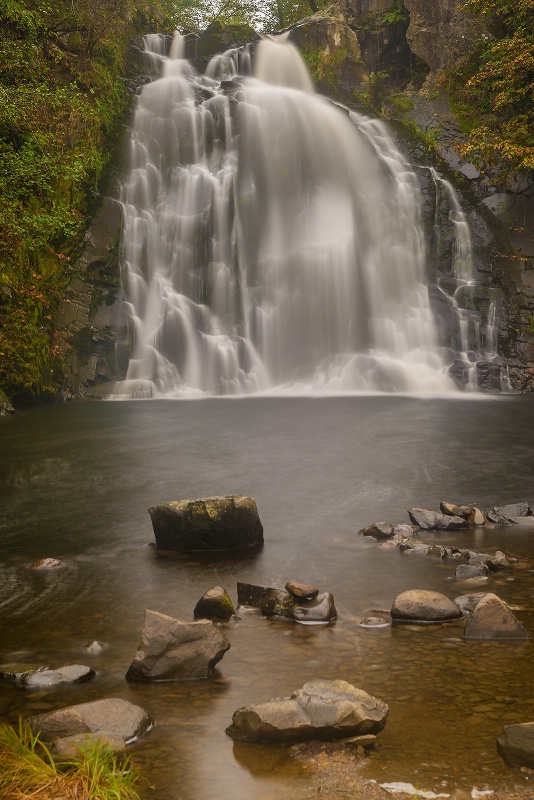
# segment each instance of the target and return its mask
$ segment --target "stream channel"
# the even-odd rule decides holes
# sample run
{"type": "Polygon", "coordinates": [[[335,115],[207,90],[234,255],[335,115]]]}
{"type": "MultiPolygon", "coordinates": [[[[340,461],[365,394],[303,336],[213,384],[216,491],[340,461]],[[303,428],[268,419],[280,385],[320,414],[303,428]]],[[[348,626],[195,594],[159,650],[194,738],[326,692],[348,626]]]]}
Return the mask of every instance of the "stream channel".
{"type": "Polygon", "coordinates": [[[524,785],[529,777],[503,765],[494,743],[504,724],[534,720],[533,642],[463,642],[461,624],[425,627],[407,626],[365,629],[358,624],[372,609],[389,609],[396,593],[413,588],[437,590],[452,597],[486,587],[515,607],[523,624],[534,634],[534,533],[520,526],[423,535],[423,539],[490,552],[501,549],[519,559],[511,573],[498,573],[481,587],[453,581],[454,563],[417,554],[403,554],[356,535],[359,529],[375,520],[407,521],[406,509],[417,505],[437,509],[440,500],[488,506],[533,499],[533,400],[529,396],[456,397],[447,399],[398,396],[287,397],[71,403],[33,409],[0,421],[0,492],[2,556],[0,563],[1,662],[58,666],[81,662],[95,667],[98,676],[87,684],[34,692],[0,684],[0,710],[3,721],[107,696],[119,696],[144,706],[156,720],[155,729],[131,748],[135,760],[153,787],[143,795],[158,800],[267,800],[288,792],[296,799],[311,788],[305,771],[290,765],[284,747],[236,744],[224,733],[235,708],[290,693],[313,678],[344,679],[385,700],[391,709],[388,722],[362,775],[382,781],[408,781],[425,790],[524,785]],[[333,626],[309,626],[270,620],[248,611],[224,630],[232,644],[211,680],[185,683],[129,684],[123,678],[140,639],[145,607],[190,621],[198,598],[213,585],[225,586],[235,603],[237,580],[282,587],[291,577],[333,593],[339,617],[333,626]],[[256,555],[157,556],[147,508],[162,501],[242,492],[255,498],[264,527],[265,547],[256,555]],[[60,569],[33,572],[28,566],[44,556],[64,561],[60,569]],[[88,656],[84,646],[95,639],[110,643],[100,656],[88,656]]]}

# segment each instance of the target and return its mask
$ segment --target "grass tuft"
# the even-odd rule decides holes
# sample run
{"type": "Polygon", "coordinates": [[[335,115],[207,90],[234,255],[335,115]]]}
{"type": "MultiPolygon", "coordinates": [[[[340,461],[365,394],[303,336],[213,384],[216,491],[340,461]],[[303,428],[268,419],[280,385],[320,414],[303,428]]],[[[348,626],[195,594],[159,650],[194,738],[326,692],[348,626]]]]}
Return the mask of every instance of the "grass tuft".
{"type": "Polygon", "coordinates": [[[139,795],[135,787],[139,777],[126,759],[97,744],[88,746],[76,760],[55,761],[49,749],[21,720],[18,730],[6,725],[0,725],[0,800],[139,800],[139,795]]]}

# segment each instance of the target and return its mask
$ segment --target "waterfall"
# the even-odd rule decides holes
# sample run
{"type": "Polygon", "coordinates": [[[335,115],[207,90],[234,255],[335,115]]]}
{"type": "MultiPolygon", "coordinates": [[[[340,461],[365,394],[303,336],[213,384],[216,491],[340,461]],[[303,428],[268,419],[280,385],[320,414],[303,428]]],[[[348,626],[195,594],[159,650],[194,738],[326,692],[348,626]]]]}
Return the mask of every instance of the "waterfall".
{"type": "MultiPolygon", "coordinates": [[[[215,58],[201,76],[182,57],[181,37],[176,35],[159,79],[142,88],[135,111],[130,144],[130,172],[121,192],[124,220],[122,243],[125,287],[133,341],[128,374],[118,391],[133,397],[238,394],[257,392],[446,392],[455,390],[439,345],[425,281],[426,253],[420,213],[421,201],[417,178],[396,148],[383,124],[342,108],[315,93],[304,63],[290,42],[263,40],[254,53],[233,50],[215,58]]],[[[152,37],[145,40],[153,58],[160,58],[160,44],[152,37]]]]}

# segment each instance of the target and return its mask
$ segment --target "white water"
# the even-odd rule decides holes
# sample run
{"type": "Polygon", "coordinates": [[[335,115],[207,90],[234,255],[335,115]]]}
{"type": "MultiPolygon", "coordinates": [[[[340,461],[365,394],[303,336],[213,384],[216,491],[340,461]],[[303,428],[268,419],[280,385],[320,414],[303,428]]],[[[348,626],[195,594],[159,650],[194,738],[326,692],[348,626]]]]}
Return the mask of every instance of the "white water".
{"type": "Polygon", "coordinates": [[[183,60],[180,39],[176,36],[169,57],[161,59],[159,42],[146,40],[156,59],[163,60],[162,77],[143,88],[134,117],[130,150],[130,174],[123,188],[125,280],[134,341],[128,376],[119,391],[135,397],[287,391],[296,392],[447,392],[455,389],[443,363],[425,285],[425,250],[418,183],[381,123],[344,110],[315,94],[303,61],[290,43],[263,41],[254,57],[254,76],[236,77],[237,71],[250,72],[250,55],[232,51],[213,60],[202,78],[183,60]]]}

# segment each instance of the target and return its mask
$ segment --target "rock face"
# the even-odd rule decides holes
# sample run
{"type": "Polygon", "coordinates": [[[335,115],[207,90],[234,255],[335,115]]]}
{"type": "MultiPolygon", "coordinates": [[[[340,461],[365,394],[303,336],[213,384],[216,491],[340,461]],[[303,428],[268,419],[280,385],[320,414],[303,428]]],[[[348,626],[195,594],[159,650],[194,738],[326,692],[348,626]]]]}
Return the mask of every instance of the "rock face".
{"type": "Polygon", "coordinates": [[[389,709],[385,703],[344,681],[315,680],[307,683],[289,697],[278,698],[256,705],[250,705],[237,710],[233,715],[232,724],[226,731],[234,740],[257,741],[277,743],[303,741],[313,739],[332,739],[378,733],[385,725],[389,709]]]}
{"type": "Polygon", "coordinates": [[[145,622],[140,643],[136,654],[126,674],[126,679],[132,681],[163,681],[205,679],[211,675],[215,666],[219,662],[230,647],[230,643],[221,631],[210,620],[205,620],[189,623],[146,609],[145,614],[145,622]]]}
{"type": "Polygon", "coordinates": [[[180,500],[158,505],[149,509],[158,549],[186,552],[199,551],[241,550],[257,548],[263,546],[263,528],[260,521],[255,501],[251,498],[238,495],[230,495],[223,497],[213,497],[194,500],[180,500]]]}
{"type": "Polygon", "coordinates": [[[467,622],[464,631],[464,639],[497,640],[504,639],[523,640],[531,638],[528,632],[505,604],[494,593],[487,593],[477,604],[467,622]]]}
{"type": "Polygon", "coordinates": [[[534,722],[527,722],[527,723],[508,725],[504,727],[502,732],[497,739],[497,751],[506,762],[511,766],[523,766],[531,769],[534,768],[534,722]]]}
{"type": "Polygon", "coordinates": [[[144,709],[139,706],[119,698],[109,698],[92,702],[70,706],[51,712],[31,717],[27,721],[34,733],[39,733],[44,742],[50,742],[56,739],[72,736],[77,734],[105,732],[119,737],[128,743],[137,739],[146,733],[152,728],[154,723],[144,709]]]}
{"type": "Polygon", "coordinates": [[[446,514],[442,514],[431,510],[419,508],[413,508],[407,511],[411,521],[420,528],[426,530],[440,530],[453,531],[468,528],[468,523],[463,517],[446,514]]]}
{"type": "Polygon", "coordinates": [[[462,612],[455,603],[444,595],[433,591],[417,590],[409,590],[398,595],[394,600],[391,611],[392,619],[399,622],[442,622],[462,618],[462,612]]]}
{"type": "Polygon", "coordinates": [[[194,619],[201,619],[218,620],[227,621],[236,617],[236,612],[230,597],[224,588],[217,586],[207,591],[198,602],[194,610],[194,619]]]}

